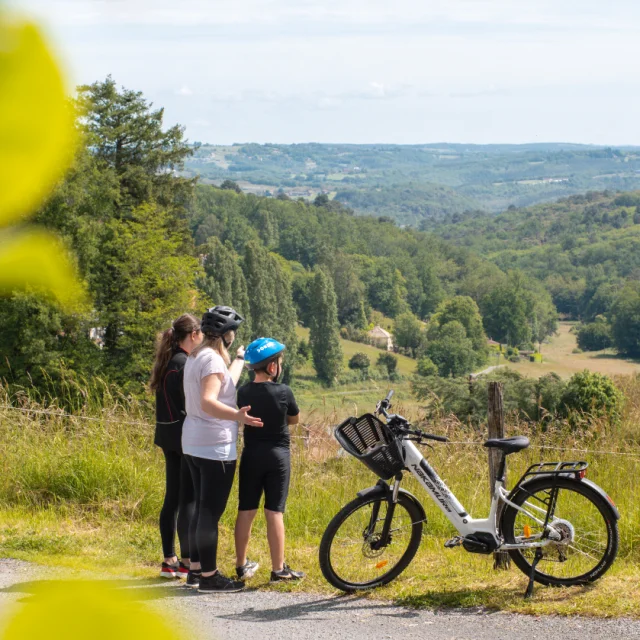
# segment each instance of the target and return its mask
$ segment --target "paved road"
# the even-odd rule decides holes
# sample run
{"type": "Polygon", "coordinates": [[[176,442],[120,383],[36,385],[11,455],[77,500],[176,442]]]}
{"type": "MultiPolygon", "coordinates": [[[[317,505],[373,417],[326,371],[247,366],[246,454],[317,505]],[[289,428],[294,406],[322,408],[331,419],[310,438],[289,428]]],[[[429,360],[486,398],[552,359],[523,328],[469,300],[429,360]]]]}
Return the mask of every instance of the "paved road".
{"type": "MultiPolygon", "coordinates": [[[[342,638],[353,640],[366,640],[395,638],[428,640],[494,640],[524,638],[531,640],[558,638],[565,640],[611,640],[640,638],[640,622],[625,619],[605,620],[543,616],[539,617],[472,611],[438,611],[412,610],[365,598],[297,594],[253,590],[228,596],[198,595],[181,586],[153,581],[129,580],[118,583],[154,608],[172,612],[172,619],[188,620],[193,626],[192,638],[224,640],[243,638],[250,640],[318,640],[342,638]]],[[[30,564],[0,559],[0,612],[10,603],[24,601],[33,589],[39,575],[30,564]]],[[[55,579],[55,573],[48,571],[40,579],[55,579]]]]}

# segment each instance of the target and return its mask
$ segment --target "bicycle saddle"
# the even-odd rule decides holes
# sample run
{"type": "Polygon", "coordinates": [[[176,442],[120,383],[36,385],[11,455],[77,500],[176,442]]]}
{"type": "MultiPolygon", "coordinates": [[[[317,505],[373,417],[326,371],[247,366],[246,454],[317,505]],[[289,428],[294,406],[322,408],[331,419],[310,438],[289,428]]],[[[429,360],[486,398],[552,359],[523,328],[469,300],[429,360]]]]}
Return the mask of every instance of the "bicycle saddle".
{"type": "Polygon", "coordinates": [[[530,443],[529,438],[522,436],[511,437],[498,439],[490,439],[484,442],[484,446],[488,448],[496,448],[501,449],[504,453],[506,455],[520,451],[529,447],[530,443]]]}

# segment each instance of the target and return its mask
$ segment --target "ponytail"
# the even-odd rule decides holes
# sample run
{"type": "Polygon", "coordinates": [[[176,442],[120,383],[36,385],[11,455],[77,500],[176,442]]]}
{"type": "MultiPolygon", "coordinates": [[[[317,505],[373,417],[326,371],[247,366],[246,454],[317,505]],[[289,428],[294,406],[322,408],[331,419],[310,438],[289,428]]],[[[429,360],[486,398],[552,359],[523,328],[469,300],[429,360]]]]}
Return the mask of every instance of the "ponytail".
{"type": "Polygon", "coordinates": [[[181,342],[193,331],[199,330],[200,324],[191,314],[184,314],[175,321],[170,328],[158,335],[156,342],[156,350],[155,359],[149,384],[151,391],[155,391],[159,388],[167,366],[172,356],[178,349],[181,342]]]}

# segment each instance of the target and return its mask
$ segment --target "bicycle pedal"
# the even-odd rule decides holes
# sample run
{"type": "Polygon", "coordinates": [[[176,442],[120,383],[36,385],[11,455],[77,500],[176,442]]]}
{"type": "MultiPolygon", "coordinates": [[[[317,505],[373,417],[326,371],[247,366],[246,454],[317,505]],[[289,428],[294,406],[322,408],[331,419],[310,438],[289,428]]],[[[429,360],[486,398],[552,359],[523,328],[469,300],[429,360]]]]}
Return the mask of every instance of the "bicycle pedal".
{"type": "Polygon", "coordinates": [[[463,542],[463,537],[461,536],[455,536],[449,540],[444,543],[444,547],[447,548],[453,548],[457,546],[461,546],[463,542]]]}

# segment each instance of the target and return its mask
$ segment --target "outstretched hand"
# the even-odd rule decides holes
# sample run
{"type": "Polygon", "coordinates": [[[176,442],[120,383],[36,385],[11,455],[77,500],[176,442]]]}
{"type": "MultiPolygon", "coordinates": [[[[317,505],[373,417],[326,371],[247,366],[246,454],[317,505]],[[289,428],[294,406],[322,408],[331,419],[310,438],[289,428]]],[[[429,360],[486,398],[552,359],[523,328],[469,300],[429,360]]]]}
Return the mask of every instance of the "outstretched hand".
{"type": "Polygon", "coordinates": [[[248,413],[252,406],[246,406],[238,409],[238,422],[240,422],[247,426],[258,427],[263,427],[263,422],[258,418],[248,415],[248,413]]]}
{"type": "Polygon", "coordinates": [[[236,354],[238,358],[244,358],[245,354],[245,349],[244,345],[240,345],[242,346],[238,347],[236,354]]]}

